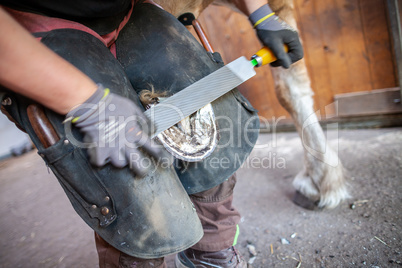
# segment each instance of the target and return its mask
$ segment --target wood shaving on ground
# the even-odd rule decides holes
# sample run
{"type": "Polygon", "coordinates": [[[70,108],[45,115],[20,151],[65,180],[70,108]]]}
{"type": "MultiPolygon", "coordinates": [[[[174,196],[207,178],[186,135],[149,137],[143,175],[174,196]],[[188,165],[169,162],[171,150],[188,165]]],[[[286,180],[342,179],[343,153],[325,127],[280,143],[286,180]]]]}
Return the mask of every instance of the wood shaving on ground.
{"type": "Polygon", "coordinates": [[[376,236],[373,237],[385,245],[389,247],[385,242],[376,236]]]}
{"type": "Polygon", "coordinates": [[[357,206],[361,206],[371,201],[369,200],[357,200],[350,204],[350,208],[353,209],[357,206]]]}
{"type": "Polygon", "coordinates": [[[296,268],[300,268],[302,261],[301,255],[298,251],[299,260],[298,265],[297,264],[296,268]]]}
{"type": "Polygon", "coordinates": [[[358,205],[361,204],[359,205],[367,203],[371,200],[358,200],[352,203],[354,203],[354,204],[358,205]]]}
{"type": "Polygon", "coordinates": [[[297,253],[299,257],[299,259],[296,258],[292,256],[287,256],[287,255],[283,257],[282,257],[278,255],[276,255],[276,258],[279,260],[285,261],[287,259],[292,259],[296,261],[297,261],[297,265],[296,268],[300,268],[302,263],[302,258],[300,253],[298,251],[297,253]]]}

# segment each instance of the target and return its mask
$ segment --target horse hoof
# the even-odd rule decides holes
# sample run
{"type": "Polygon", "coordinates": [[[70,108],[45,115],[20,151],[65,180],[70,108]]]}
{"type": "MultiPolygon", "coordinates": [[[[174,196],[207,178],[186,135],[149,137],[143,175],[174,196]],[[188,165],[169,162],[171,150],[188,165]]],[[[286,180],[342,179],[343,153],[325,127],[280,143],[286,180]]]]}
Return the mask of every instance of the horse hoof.
{"type": "Polygon", "coordinates": [[[308,210],[318,211],[319,210],[323,210],[319,207],[318,206],[319,200],[315,201],[312,200],[308,198],[300,192],[298,191],[296,191],[293,197],[293,199],[292,201],[297,205],[308,210]]]}

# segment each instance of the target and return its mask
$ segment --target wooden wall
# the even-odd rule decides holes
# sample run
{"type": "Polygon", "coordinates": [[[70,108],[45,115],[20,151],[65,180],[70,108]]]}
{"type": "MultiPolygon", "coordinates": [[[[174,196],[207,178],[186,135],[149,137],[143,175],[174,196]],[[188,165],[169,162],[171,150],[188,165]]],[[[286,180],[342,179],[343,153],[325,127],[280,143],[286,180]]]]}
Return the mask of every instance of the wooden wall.
{"type": "MultiPolygon", "coordinates": [[[[305,58],[315,96],[315,104],[317,109],[322,109],[327,105],[333,102],[335,94],[375,90],[397,86],[397,79],[394,58],[392,53],[385,0],[294,0],[295,10],[295,15],[304,45],[305,58]]],[[[243,55],[248,58],[256,52],[261,46],[247,18],[224,7],[211,6],[201,15],[200,20],[215,50],[221,53],[226,63],[243,55]]],[[[276,100],[270,68],[266,66],[256,70],[258,75],[239,87],[242,92],[260,112],[260,116],[270,119],[288,115],[276,100]]]]}

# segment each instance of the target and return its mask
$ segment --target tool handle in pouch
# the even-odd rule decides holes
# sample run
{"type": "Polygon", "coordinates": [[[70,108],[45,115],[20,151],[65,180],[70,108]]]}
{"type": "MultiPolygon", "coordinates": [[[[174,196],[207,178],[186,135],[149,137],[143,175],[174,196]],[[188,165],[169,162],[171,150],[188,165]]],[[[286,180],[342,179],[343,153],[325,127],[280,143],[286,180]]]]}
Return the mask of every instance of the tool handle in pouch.
{"type": "MultiPolygon", "coordinates": [[[[259,67],[273,62],[277,59],[273,53],[269,48],[265,47],[264,47],[261,49],[256,53],[252,56],[252,62],[255,67],[259,67]]],[[[284,45],[284,49],[287,53],[288,51],[288,46],[286,45],[284,45]]]]}

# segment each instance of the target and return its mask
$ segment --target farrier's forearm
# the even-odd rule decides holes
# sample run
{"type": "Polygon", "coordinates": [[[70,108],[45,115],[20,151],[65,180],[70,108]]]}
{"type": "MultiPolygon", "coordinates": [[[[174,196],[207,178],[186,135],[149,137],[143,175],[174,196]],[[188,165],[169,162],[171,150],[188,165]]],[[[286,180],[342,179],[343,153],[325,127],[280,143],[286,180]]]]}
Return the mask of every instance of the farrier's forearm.
{"type": "Polygon", "coordinates": [[[28,97],[61,114],[65,114],[73,107],[84,102],[94,93],[97,87],[95,83],[83,73],[42,44],[35,39],[6,12],[0,6],[0,31],[3,35],[0,39],[0,84],[13,91],[28,97]]]}
{"type": "Polygon", "coordinates": [[[251,14],[256,10],[265,4],[269,3],[268,2],[267,0],[232,0],[232,1],[240,11],[242,11],[245,15],[249,16],[251,14]]]}

